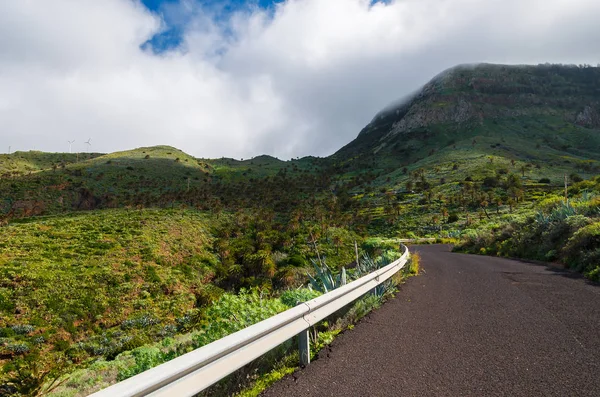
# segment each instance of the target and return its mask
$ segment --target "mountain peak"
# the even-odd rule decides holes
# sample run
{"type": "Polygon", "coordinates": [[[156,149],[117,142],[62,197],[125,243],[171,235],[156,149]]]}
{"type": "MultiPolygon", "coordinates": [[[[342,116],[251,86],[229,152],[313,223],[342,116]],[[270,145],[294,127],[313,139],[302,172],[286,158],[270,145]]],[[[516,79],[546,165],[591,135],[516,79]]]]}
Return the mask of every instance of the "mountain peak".
{"type": "MultiPolygon", "coordinates": [[[[557,151],[567,151],[572,155],[588,158],[597,158],[600,147],[583,141],[581,136],[600,129],[600,67],[546,64],[534,66],[514,65],[478,64],[474,65],[458,65],[437,75],[415,93],[383,110],[363,129],[355,140],[340,150],[334,157],[357,158],[373,157],[384,158],[386,164],[405,165],[423,159],[436,151],[455,146],[459,142],[470,143],[480,136],[498,140],[502,137],[512,136],[516,139],[523,139],[535,145],[549,145],[557,151]]],[[[513,155],[518,155],[520,148],[516,145],[513,155]]]]}

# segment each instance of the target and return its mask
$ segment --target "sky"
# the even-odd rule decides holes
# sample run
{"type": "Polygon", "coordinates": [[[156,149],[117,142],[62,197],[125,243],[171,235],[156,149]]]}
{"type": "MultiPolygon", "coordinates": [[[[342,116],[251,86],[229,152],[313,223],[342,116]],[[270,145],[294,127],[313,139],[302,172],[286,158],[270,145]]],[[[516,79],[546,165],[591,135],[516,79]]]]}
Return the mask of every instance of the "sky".
{"type": "Polygon", "coordinates": [[[561,63],[597,65],[600,61],[599,0],[230,0],[5,0],[0,1],[0,153],[18,150],[69,151],[68,140],[75,140],[73,151],[88,151],[84,142],[91,138],[91,151],[108,152],[161,144],[174,146],[198,157],[224,157],[245,158],[266,154],[286,159],[309,155],[328,156],[352,140],[380,109],[418,89],[436,74],[457,64],[485,62],[515,64],[561,63]]]}

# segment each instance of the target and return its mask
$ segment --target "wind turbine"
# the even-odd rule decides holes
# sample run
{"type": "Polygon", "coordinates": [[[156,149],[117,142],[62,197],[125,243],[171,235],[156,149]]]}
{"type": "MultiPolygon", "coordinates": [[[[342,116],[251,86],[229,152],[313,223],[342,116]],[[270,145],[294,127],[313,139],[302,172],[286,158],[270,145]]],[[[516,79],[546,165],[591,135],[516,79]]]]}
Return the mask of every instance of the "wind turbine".
{"type": "Polygon", "coordinates": [[[76,141],[74,140],[70,141],[68,141],[69,145],[69,153],[72,153],[72,144],[76,141]]]}
{"type": "Polygon", "coordinates": [[[88,144],[88,152],[90,152],[91,142],[91,138],[89,138],[88,141],[84,142],[87,146],[88,144]]]}

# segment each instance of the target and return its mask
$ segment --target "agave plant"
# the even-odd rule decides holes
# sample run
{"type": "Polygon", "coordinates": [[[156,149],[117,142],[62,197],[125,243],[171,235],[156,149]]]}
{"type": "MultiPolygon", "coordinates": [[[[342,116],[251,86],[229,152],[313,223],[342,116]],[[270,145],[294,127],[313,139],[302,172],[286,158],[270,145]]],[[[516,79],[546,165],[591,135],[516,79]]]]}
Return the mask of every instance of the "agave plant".
{"type": "Polygon", "coordinates": [[[545,215],[542,211],[538,211],[535,216],[535,221],[540,224],[545,225],[547,225],[550,221],[550,220],[549,216],[545,215]]]}
{"type": "MultiPolygon", "coordinates": [[[[393,250],[388,250],[376,259],[372,259],[367,253],[363,254],[363,258],[357,265],[355,274],[359,277],[366,275],[386,266],[398,258],[399,254],[393,250]]],[[[394,287],[393,286],[392,282],[388,280],[374,288],[372,294],[380,298],[389,290],[394,287]]]]}
{"type": "Polygon", "coordinates": [[[356,276],[360,277],[370,273],[380,268],[378,265],[368,254],[364,253],[362,260],[359,260],[356,266],[356,276]]]}
{"type": "Polygon", "coordinates": [[[596,194],[587,190],[583,190],[581,193],[581,198],[578,200],[581,202],[588,202],[595,198],[596,196],[596,194]]]}
{"type": "Polygon", "coordinates": [[[547,215],[540,211],[535,215],[536,222],[541,224],[546,225],[552,222],[559,222],[577,214],[576,209],[568,202],[562,202],[547,215]]]}
{"type": "Polygon", "coordinates": [[[550,221],[560,221],[572,216],[576,215],[577,213],[575,209],[569,202],[565,203],[563,202],[553,210],[549,216],[550,221]]]}
{"type": "Polygon", "coordinates": [[[335,275],[325,262],[321,262],[321,265],[317,264],[314,260],[312,262],[315,269],[315,276],[308,275],[311,285],[313,289],[322,293],[326,293],[335,289],[347,283],[347,277],[345,268],[343,266],[339,274],[335,275]]]}
{"type": "Polygon", "coordinates": [[[372,259],[369,255],[365,253],[361,261],[357,264],[356,269],[356,275],[360,277],[373,272],[374,271],[384,267],[396,260],[400,255],[399,253],[393,250],[387,250],[378,257],[376,259],[372,259]]]}

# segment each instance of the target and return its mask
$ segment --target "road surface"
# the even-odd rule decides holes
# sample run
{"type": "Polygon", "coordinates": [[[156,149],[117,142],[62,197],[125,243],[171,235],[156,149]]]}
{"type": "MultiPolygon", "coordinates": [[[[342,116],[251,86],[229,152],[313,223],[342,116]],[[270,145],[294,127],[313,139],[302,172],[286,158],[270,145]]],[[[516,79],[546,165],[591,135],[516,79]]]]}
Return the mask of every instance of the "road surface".
{"type": "Polygon", "coordinates": [[[590,396],[600,396],[600,288],[573,274],[539,265],[498,258],[451,253],[446,245],[411,247],[421,254],[423,274],[409,279],[395,298],[368,316],[352,330],[346,331],[310,365],[277,383],[263,394],[270,397],[287,396],[590,396]]]}

